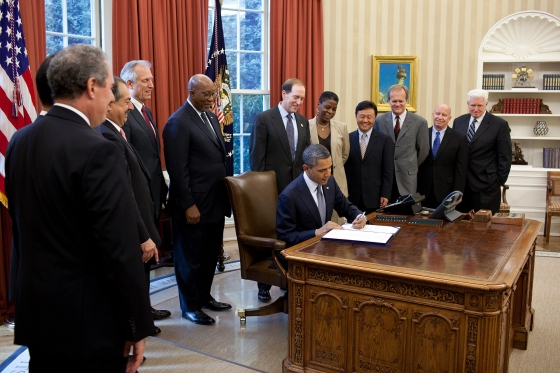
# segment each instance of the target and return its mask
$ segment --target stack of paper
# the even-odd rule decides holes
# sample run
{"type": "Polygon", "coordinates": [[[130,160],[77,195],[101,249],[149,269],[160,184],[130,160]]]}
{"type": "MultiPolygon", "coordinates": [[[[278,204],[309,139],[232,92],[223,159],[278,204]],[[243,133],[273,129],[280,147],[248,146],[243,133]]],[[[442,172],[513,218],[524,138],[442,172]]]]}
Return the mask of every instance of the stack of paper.
{"type": "Polygon", "coordinates": [[[342,229],[333,229],[323,236],[323,239],[351,241],[372,243],[379,244],[387,244],[400,229],[400,227],[377,225],[367,225],[362,229],[354,229],[351,224],[344,224],[342,229]]]}

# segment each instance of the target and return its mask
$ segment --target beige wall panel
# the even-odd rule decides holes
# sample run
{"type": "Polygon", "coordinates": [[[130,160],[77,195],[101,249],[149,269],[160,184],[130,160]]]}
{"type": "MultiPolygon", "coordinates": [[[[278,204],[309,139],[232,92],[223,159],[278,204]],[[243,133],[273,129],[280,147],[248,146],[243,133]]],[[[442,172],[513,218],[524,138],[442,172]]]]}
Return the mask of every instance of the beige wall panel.
{"type": "MultiPolygon", "coordinates": [[[[431,112],[438,103],[450,104],[454,118],[467,112],[466,92],[476,86],[478,50],[483,37],[496,22],[513,13],[528,10],[544,11],[560,17],[560,1],[556,0],[384,0],[323,0],[323,10],[325,33],[325,90],[332,90],[340,96],[340,102],[336,119],[347,123],[350,131],[356,129],[354,109],[358,102],[371,98],[371,55],[418,55],[418,102],[417,113],[425,117],[431,125],[431,112]]],[[[306,97],[316,102],[318,97],[306,97]]]]}

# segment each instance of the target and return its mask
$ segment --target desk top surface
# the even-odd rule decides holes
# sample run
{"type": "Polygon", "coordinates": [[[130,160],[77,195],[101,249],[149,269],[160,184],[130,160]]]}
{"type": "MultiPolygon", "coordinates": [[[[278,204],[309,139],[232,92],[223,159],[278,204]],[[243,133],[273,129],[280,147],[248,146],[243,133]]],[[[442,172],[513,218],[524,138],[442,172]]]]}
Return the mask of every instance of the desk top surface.
{"type": "Polygon", "coordinates": [[[286,250],[285,254],[288,261],[297,261],[384,274],[389,275],[398,273],[400,277],[407,277],[429,281],[448,281],[478,286],[511,286],[524,262],[535,240],[541,223],[526,218],[522,226],[495,224],[481,226],[473,222],[445,222],[440,226],[435,227],[421,226],[412,226],[404,222],[380,222],[374,219],[374,215],[369,215],[370,222],[374,224],[398,226],[402,228],[387,245],[370,245],[351,242],[322,240],[314,238],[286,250]]]}

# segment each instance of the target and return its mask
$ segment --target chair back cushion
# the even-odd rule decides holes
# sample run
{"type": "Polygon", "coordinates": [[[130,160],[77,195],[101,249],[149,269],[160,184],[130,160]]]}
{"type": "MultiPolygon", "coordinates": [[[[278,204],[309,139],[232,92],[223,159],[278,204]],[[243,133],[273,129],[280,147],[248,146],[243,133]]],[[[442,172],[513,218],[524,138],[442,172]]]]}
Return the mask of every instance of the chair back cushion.
{"type": "Polygon", "coordinates": [[[237,236],[246,235],[259,237],[276,239],[276,207],[278,198],[275,171],[258,172],[251,171],[235,176],[225,178],[233,210],[237,236]]]}

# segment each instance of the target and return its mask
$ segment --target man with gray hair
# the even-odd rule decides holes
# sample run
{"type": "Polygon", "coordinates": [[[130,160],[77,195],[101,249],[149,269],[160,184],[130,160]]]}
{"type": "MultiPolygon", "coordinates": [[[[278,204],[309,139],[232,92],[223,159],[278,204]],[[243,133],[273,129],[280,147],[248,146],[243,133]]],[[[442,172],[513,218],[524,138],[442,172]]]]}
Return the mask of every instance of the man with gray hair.
{"type": "MultiPolygon", "coordinates": [[[[158,224],[162,206],[165,203],[168,189],[163,176],[160,157],[160,137],[150,109],[146,107],[145,102],[151,99],[154,86],[154,78],[151,71],[151,63],[144,60],[134,60],[126,63],[121,71],[120,76],[126,83],[132,97],[131,101],[133,108],[128,114],[126,123],[122,127],[128,141],[134,148],[149,172],[151,193],[155,208],[154,221],[158,224]]],[[[157,310],[152,307],[153,320],[160,320],[168,317],[172,314],[167,310],[157,310]]]]}
{"type": "Polygon", "coordinates": [[[466,184],[462,202],[459,206],[463,213],[472,210],[486,209],[491,210],[493,214],[498,212],[500,207],[500,186],[504,185],[507,180],[510,171],[512,159],[511,141],[509,125],[505,120],[486,111],[488,103],[488,92],[480,89],[475,89],[468,92],[467,101],[469,113],[456,118],[452,127],[465,135],[469,144],[469,158],[466,184]]]}
{"type": "Polygon", "coordinates": [[[113,99],[111,70],[103,53],[99,48],[82,44],[75,44],[59,51],[50,63],[47,73],[55,104],[42,119],[17,131],[11,139],[6,156],[6,189],[12,221],[13,241],[10,286],[10,296],[16,305],[14,343],[28,346],[30,355],[29,370],[33,372],[135,372],[142,359],[146,337],[154,331],[146,282],[143,272],[137,228],[134,220],[129,217],[134,205],[122,156],[116,145],[106,140],[93,130],[105,120],[108,105],[113,99]],[[126,361],[132,346],[133,352],[131,359],[126,361]]]}
{"type": "MultiPolygon", "coordinates": [[[[341,225],[329,220],[334,209],[341,216],[346,217],[352,224],[354,228],[363,228],[366,223],[366,219],[359,209],[348,200],[341,191],[331,174],[332,159],[330,153],[322,144],[312,144],[305,149],[302,154],[303,172],[285,188],[278,198],[276,218],[277,229],[277,238],[286,242],[286,247],[288,248],[313,237],[321,237],[333,229],[341,229],[341,225]]],[[[279,255],[280,262],[286,265],[285,259],[279,255]]]]}

